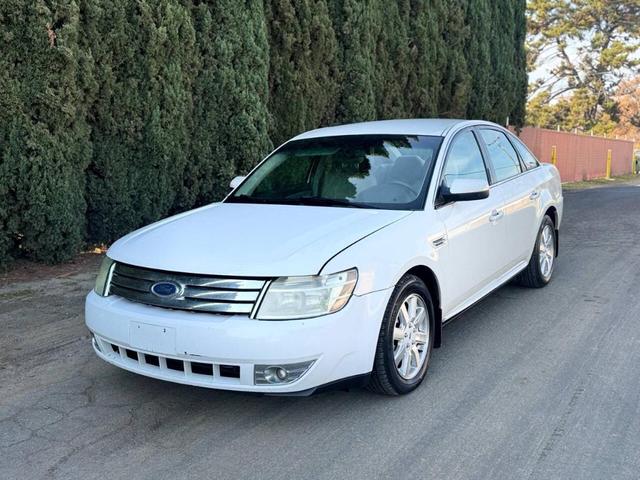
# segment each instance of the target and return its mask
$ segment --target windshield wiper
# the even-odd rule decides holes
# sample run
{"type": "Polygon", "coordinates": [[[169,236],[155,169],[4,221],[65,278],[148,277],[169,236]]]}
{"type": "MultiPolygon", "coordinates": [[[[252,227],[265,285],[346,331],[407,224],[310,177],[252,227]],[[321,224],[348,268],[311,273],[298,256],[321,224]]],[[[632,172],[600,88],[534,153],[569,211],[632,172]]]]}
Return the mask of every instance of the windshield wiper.
{"type": "Polygon", "coordinates": [[[303,196],[289,199],[285,199],[288,201],[294,202],[301,205],[320,206],[332,206],[356,208],[378,208],[369,204],[359,203],[353,203],[344,199],[335,199],[316,196],[303,196]]]}
{"type": "Polygon", "coordinates": [[[360,208],[377,209],[378,207],[369,204],[359,203],[353,203],[343,199],[334,199],[316,196],[307,196],[283,198],[272,198],[256,197],[244,194],[230,197],[225,201],[232,203],[248,203],[271,204],[299,205],[318,206],[331,206],[351,208],[360,208]]]}
{"type": "Polygon", "coordinates": [[[233,196],[227,198],[226,202],[233,203],[256,203],[267,204],[280,203],[276,202],[272,199],[257,197],[252,196],[244,194],[233,196]]]}

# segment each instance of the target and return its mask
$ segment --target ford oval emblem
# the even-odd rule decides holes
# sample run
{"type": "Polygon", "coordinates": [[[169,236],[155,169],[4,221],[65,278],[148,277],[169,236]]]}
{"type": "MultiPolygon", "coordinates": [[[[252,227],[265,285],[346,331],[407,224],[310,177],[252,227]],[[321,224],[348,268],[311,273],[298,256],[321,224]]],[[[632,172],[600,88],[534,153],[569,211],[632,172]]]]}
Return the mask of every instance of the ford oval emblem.
{"type": "Polygon", "coordinates": [[[176,296],[182,291],[181,287],[177,284],[173,282],[167,281],[163,281],[155,283],[151,287],[151,292],[155,295],[162,298],[171,298],[176,296]]]}

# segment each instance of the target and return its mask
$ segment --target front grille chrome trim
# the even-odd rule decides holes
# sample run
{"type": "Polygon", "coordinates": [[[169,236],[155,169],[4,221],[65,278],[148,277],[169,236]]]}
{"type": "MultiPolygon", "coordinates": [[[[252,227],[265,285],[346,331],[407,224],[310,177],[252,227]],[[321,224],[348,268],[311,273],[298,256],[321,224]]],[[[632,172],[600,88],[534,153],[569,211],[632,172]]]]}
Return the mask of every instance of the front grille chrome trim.
{"type": "Polygon", "coordinates": [[[201,312],[228,314],[251,314],[268,280],[262,279],[231,278],[168,272],[141,267],[132,266],[116,262],[111,278],[109,289],[109,293],[131,301],[159,307],[201,312]],[[171,282],[182,286],[179,296],[173,297],[162,297],[152,294],[151,287],[158,282],[171,282]]]}

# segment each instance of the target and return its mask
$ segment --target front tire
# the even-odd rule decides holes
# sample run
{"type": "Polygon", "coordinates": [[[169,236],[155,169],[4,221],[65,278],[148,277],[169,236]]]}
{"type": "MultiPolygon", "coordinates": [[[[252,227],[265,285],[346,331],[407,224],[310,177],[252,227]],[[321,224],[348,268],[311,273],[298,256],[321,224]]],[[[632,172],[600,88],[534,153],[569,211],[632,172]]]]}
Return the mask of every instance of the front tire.
{"type": "Polygon", "coordinates": [[[389,395],[399,395],[408,393],[418,387],[426,375],[433,346],[435,327],[434,308],[430,293],[422,280],[413,275],[405,275],[398,283],[392,294],[384,314],[377,345],[373,368],[368,387],[371,391],[389,395]]]}
{"type": "Polygon", "coordinates": [[[539,230],[537,238],[529,264],[516,278],[517,282],[522,286],[534,288],[541,288],[548,284],[551,278],[555,264],[556,242],[556,236],[555,225],[549,216],[545,215],[539,230]]]}

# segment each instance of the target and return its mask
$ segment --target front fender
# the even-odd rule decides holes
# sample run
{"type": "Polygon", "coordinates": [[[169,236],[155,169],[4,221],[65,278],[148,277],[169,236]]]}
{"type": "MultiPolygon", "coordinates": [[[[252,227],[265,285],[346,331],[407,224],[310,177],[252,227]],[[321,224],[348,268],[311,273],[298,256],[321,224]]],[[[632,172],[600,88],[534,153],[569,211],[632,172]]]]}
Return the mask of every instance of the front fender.
{"type": "Polygon", "coordinates": [[[407,217],[363,239],[335,255],[323,267],[320,273],[327,274],[355,267],[358,268],[359,278],[354,294],[359,295],[392,288],[409,269],[418,266],[425,266],[431,269],[438,279],[440,277],[441,263],[439,250],[432,244],[433,240],[445,234],[444,225],[433,215],[423,211],[407,217]]]}

